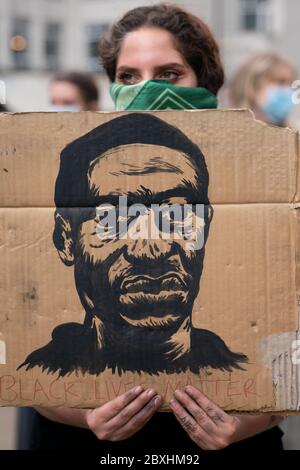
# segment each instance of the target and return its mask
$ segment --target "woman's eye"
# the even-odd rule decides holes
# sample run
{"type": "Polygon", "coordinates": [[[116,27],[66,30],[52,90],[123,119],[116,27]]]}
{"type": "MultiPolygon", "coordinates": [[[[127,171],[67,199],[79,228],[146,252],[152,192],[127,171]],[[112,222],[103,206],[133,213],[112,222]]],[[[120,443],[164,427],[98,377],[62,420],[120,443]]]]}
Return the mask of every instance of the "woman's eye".
{"type": "Polygon", "coordinates": [[[129,73],[123,73],[117,76],[118,81],[128,85],[137,83],[138,81],[138,80],[133,74],[129,73]]]}
{"type": "Polygon", "coordinates": [[[178,79],[179,75],[177,72],[171,71],[167,71],[160,74],[159,78],[164,79],[171,81],[178,79]]]}

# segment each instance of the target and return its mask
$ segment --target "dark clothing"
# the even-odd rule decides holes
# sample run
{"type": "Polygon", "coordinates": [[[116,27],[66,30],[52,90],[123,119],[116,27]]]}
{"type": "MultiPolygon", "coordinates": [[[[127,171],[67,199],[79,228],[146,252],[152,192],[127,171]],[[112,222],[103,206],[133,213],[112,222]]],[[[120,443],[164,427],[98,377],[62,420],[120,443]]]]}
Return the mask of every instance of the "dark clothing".
{"type": "MultiPolygon", "coordinates": [[[[63,425],[48,420],[32,409],[21,409],[21,414],[26,415],[27,427],[23,426],[23,430],[19,440],[19,449],[50,449],[54,450],[72,449],[81,450],[85,449],[96,450],[102,455],[109,453],[116,456],[120,455],[129,456],[152,454],[199,454],[201,450],[189,437],[177,421],[172,413],[164,412],[157,412],[141,430],[129,439],[117,442],[101,441],[89,430],[63,425]]],[[[267,431],[229,446],[225,451],[237,451],[241,450],[250,451],[264,451],[283,450],[281,438],[283,433],[278,426],[267,431]]]]}
{"type": "MultiPolygon", "coordinates": [[[[208,367],[216,369],[231,371],[235,368],[242,369],[241,364],[249,362],[245,354],[232,352],[221,338],[211,331],[192,327],[190,332],[191,338],[191,348],[189,352],[183,355],[176,360],[168,353],[169,343],[156,349],[152,347],[151,351],[146,351],[143,341],[132,344],[132,351],[126,351],[126,355],[120,345],[111,349],[107,347],[99,351],[96,331],[92,328],[88,328],[84,325],[76,323],[68,323],[57,326],[52,333],[52,340],[45,346],[32,352],[18,368],[24,367],[28,370],[34,367],[38,366],[49,373],[59,372],[60,377],[75,371],[99,375],[105,368],[111,368],[114,374],[126,371],[138,372],[143,371],[150,374],[155,374],[159,372],[177,373],[189,370],[194,373],[199,374],[202,369],[208,367]]],[[[149,330],[149,336],[154,335],[152,345],[158,343],[159,333],[155,330],[149,330]]]]}

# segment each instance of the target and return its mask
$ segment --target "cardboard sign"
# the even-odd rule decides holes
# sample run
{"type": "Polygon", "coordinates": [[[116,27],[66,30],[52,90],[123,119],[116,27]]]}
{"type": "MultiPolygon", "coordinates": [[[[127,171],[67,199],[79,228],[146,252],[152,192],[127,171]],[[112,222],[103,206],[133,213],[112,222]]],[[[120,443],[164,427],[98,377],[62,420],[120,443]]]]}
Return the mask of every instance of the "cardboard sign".
{"type": "Polygon", "coordinates": [[[137,384],[154,387],[165,399],[162,410],[166,410],[175,388],[193,384],[227,411],[250,411],[295,412],[299,407],[299,379],[300,345],[298,330],[299,270],[299,138],[293,130],[270,127],[254,120],[249,111],[163,111],[119,113],[43,113],[0,115],[0,402],[3,407],[29,405],[87,407],[99,406],[137,384]]]}

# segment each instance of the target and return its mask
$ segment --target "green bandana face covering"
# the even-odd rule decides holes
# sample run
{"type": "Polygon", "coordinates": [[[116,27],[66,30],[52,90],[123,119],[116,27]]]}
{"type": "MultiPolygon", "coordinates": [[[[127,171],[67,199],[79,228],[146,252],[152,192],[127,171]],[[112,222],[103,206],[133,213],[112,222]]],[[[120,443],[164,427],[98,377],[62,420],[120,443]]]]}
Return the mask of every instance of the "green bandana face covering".
{"type": "Polygon", "coordinates": [[[199,87],[186,87],[173,85],[172,83],[162,80],[146,80],[134,85],[125,85],[113,82],[110,86],[110,93],[115,105],[116,111],[131,110],[165,110],[169,109],[173,110],[188,109],[216,109],[218,104],[216,96],[207,89],[199,87]]]}

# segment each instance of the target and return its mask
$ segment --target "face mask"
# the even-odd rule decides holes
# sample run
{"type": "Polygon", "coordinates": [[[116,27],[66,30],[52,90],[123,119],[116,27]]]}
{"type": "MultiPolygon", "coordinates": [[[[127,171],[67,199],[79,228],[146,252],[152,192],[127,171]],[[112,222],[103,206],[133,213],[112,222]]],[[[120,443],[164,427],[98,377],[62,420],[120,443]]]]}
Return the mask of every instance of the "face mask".
{"type": "Polygon", "coordinates": [[[52,106],[51,105],[50,112],[77,112],[81,111],[81,108],[77,105],[56,105],[52,106]]]}
{"type": "Polygon", "coordinates": [[[165,110],[169,109],[173,110],[186,109],[217,109],[217,99],[215,95],[205,88],[197,87],[190,87],[176,86],[169,82],[162,80],[146,80],[134,85],[125,85],[117,83],[112,83],[110,87],[110,93],[115,105],[116,111],[131,110],[165,110]]]}
{"type": "Polygon", "coordinates": [[[274,124],[280,124],[284,123],[292,111],[293,105],[293,99],[292,101],[293,94],[293,90],[289,87],[279,87],[270,87],[267,94],[267,100],[265,104],[262,108],[263,112],[270,122],[274,124]]]}

